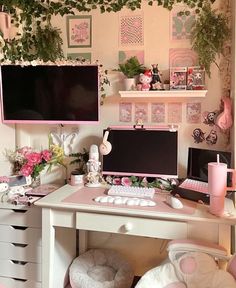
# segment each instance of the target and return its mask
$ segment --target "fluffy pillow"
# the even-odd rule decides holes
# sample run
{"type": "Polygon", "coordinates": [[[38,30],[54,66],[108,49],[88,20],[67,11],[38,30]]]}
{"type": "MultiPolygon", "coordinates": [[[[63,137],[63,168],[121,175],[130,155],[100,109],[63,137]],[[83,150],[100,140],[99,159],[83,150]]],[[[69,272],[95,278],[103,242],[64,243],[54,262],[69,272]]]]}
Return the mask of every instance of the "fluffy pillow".
{"type": "Polygon", "coordinates": [[[125,288],[130,287],[133,281],[134,274],[133,270],[131,266],[120,254],[113,250],[105,249],[91,249],[74,259],[70,267],[69,271],[70,283],[72,288],[125,288]]]}

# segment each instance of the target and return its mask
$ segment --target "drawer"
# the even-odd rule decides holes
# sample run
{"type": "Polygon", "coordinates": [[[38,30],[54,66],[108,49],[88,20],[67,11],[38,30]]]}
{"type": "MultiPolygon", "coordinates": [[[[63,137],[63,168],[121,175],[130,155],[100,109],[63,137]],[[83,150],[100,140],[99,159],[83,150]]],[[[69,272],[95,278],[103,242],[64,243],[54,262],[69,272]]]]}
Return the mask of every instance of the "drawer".
{"type": "Polygon", "coordinates": [[[37,246],[30,244],[17,244],[2,242],[0,242],[0,259],[3,260],[3,259],[8,260],[14,260],[32,262],[41,263],[41,246],[37,246]]]}
{"type": "Polygon", "coordinates": [[[41,229],[39,228],[31,228],[23,226],[16,226],[0,225],[0,242],[20,243],[21,244],[33,244],[36,246],[40,245],[41,247],[41,229]]]}
{"type": "Polygon", "coordinates": [[[0,288],[2,284],[2,286],[8,288],[40,288],[42,287],[41,282],[37,282],[30,280],[23,280],[11,278],[4,277],[0,277],[0,288]]]}
{"type": "Polygon", "coordinates": [[[124,216],[99,214],[92,213],[76,212],[76,228],[84,230],[105,232],[125,234],[129,235],[144,236],[165,239],[170,239],[187,238],[187,223],[184,222],[174,221],[159,220],[124,216]]]}
{"type": "Polygon", "coordinates": [[[33,208],[25,209],[26,210],[20,209],[0,209],[0,224],[17,226],[36,227],[41,227],[41,221],[42,223],[41,216],[41,209],[31,207],[33,208]]]}
{"type": "Polygon", "coordinates": [[[32,280],[38,282],[42,281],[41,280],[41,264],[30,263],[24,262],[5,260],[1,260],[0,258],[0,268],[1,266],[0,272],[0,276],[27,280],[32,280]]]}

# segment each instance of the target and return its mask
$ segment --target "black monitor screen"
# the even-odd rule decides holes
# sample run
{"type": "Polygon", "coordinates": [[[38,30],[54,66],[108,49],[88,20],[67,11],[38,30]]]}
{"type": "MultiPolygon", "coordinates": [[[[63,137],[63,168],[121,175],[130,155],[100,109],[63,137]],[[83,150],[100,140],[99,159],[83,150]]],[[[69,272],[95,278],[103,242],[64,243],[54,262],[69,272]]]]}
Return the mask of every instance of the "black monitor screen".
{"type": "Polygon", "coordinates": [[[128,130],[122,129],[112,129],[109,133],[108,140],[112,145],[112,149],[109,154],[103,156],[103,174],[120,175],[128,175],[158,177],[168,178],[173,177],[177,177],[177,136],[177,132],[154,130],[132,129],[128,130]]]}
{"type": "Polygon", "coordinates": [[[198,148],[194,148],[190,147],[189,149],[187,174],[189,178],[200,180],[206,182],[208,181],[208,163],[211,162],[217,162],[217,155],[218,153],[219,157],[220,162],[226,163],[229,169],[231,166],[231,152],[227,152],[215,150],[202,149],[198,148]]]}
{"type": "Polygon", "coordinates": [[[8,123],[29,123],[33,122],[44,123],[66,123],[98,122],[99,114],[99,104],[98,65],[80,65],[68,66],[64,65],[60,66],[52,65],[23,66],[17,65],[1,65],[1,95],[3,122],[8,123]]]}

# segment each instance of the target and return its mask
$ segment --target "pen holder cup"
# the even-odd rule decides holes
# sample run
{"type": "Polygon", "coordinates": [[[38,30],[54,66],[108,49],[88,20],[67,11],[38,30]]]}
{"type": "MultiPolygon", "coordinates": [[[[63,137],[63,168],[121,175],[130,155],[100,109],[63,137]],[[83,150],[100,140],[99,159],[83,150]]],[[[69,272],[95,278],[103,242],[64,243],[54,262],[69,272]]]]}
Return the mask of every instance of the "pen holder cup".
{"type": "Polygon", "coordinates": [[[236,170],[227,168],[227,164],[223,163],[213,162],[209,163],[208,164],[208,190],[210,197],[210,205],[209,212],[217,216],[219,216],[223,215],[224,211],[224,200],[227,191],[231,191],[235,190],[235,188],[236,170]],[[227,187],[227,177],[228,173],[232,173],[232,185],[231,187],[227,187]]]}

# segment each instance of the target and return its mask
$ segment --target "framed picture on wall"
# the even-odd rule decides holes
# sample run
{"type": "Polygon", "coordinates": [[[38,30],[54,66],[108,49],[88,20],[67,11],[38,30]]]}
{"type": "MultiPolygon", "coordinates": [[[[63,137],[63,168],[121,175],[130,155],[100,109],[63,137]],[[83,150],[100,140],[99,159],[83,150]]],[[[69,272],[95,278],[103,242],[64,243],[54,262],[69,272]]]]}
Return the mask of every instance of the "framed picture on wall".
{"type": "Polygon", "coordinates": [[[90,15],[86,16],[82,15],[83,16],[67,16],[67,34],[68,46],[69,48],[80,47],[91,47],[92,43],[92,16],[90,15]]]}

